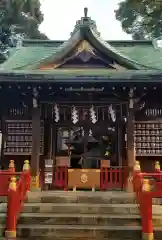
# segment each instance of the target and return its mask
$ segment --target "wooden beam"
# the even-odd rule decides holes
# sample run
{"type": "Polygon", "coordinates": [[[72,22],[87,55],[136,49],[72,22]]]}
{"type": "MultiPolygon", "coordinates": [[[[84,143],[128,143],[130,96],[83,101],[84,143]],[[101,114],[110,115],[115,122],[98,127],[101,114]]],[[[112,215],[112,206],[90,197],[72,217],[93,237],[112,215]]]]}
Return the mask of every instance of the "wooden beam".
{"type": "Polygon", "coordinates": [[[134,104],[133,93],[134,95],[133,89],[130,89],[129,97],[128,108],[127,125],[127,150],[128,166],[129,168],[133,168],[135,160],[135,156],[134,139],[134,104]]]}
{"type": "Polygon", "coordinates": [[[41,129],[40,112],[40,108],[38,107],[32,109],[32,149],[31,162],[32,180],[32,189],[38,189],[39,187],[39,168],[40,150],[40,133],[41,129]]]}
{"type": "Polygon", "coordinates": [[[131,177],[135,161],[135,155],[134,138],[134,103],[133,94],[134,94],[132,89],[130,89],[129,97],[128,108],[127,125],[127,156],[128,172],[127,189],[130,192],[134,191],[133,190],[131,181],[131,177]]]}

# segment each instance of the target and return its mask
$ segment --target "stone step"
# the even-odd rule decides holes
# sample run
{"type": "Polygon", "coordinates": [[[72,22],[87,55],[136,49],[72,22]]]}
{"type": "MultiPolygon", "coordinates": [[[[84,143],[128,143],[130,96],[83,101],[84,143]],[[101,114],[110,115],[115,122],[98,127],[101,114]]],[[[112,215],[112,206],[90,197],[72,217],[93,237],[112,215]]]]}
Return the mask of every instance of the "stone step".
{"type": "Polygon", "coordinates": [[[140,220],[140,216],[136,215],[127,216],[115,215],[117,216],[111,215],[97,215],[99,214],[92,215],[94,214],[90,215],[83,214],[79,216],[78,214],[72,214],[68,215],[62,214],[51,214],[51,216],[45,215],[47,216],[35,216],[34,218],[34,215],[29,218],[29,216],[25,218],[23,217],[19,219],[19,223],[22,224],[27,224],[31,223],[35,224],[54,225],[86,225],[109,226],[117,226],[115,225],[129,226],[133,225],[134,226],[140,226],[141,224],[140,220]]]}
{"type": "MultiPolygon", "coordinates": [[[[75,213],[82,214],[86,213],[95,214],[99,213],[102,214],[139,214],[139,211],[138,204],[99,204],[79,203],[42,203],[38,202],[40,203],[25,203],[23,206],[22,211],[25,213],[33,213],[31,212],[38,213],[70,213],[68,214],[75,213]]],[[[160,205],[153,205],[153,214],[156,215],[161,215],[162,217],[162,206],[160,205]]],[[[7,203],[3,203],[1,204],[0,205],[0,213],[2,213],[6,212],[7,207],[7,203]]]]}
{"type": "MultiPolygon", "coordinates": [[[[93,214],[99,214],[97,213],[104,214],[139,214],[139,209],[137,204],[97,204],[79,203],[25,203],[23,208],[23,212],[30,212],[53,213],[69,213],[69,214],[73,213],[84,214],[88,213],[93,214]]],[[[161,207],[161,211],[162,213],[162,209],[161,207]]]]}
{"type": "MultiPolygon", "coordinates": [[[[112,191],[100,192],[92,192],[78,191],[74,192],[70,191],[64,192],[66,191],[42,191],[40,192],[29,192],[28,197],[29,198],[24,201],[29,202],[37,202],[35,203],[41,202],[45,202],[49,203],[51,202],[56,203],[60,203],[60,202],[64,203],[73,202],[71,203],[76,203],[80,202],[85,203],[89,201],[92,203],[105,203],[114,204],[112,203],[121,204],[132,204],[136,203],[136,201],[134,193],[128,193],[119,191],[117,192],[112,191]]],[[[160,205],[162,204],[162,198],[155,198],[157,199],[153,199],[153,204],[160,205]]],[[[8,198],[4,197],[0,197],[0,204],[2,203],[6,203],[8,198]]]]}
{"type": "MultiPolygon", "coordinates": [[[[86,226],[91,225],[110,226],[114,226],[118,225],[129,226],[133,225],[136,226],[140,226],[140,216],[138,215],[120,215],[100,214],[80,214],[82,215],[76,214],[53,214],[47,213],[49,214],[41,213],[22,213],[19,218],[18,223],[23,224],[33,224],[33,227],[35,224],[54,225],[88,225],[86,226]]],[[[0,214],[0,224],[4,223],[5,221],[5,216],[4,214],[0,214]]]]}
{"type": "MultiPolygon", "coordinates": [[[[30,236],[30,240],[39,240],[37,239],[46,240],[54,240],[52,239],[58,240],[62,239],[67,240],[72,240],[76,239],[78,240],[82,240],[86,238],[89,240],[104,240],[108,239],[113,240],[140,240],[141,238],[141,227],[137,226],[104,226],[80,226],[76,225],[70,226],[56,225],[58,226],[52,225],[39,225],[39,224],[34,226],[32,225],[18,225],[17,234],[17,239],[22,238],[19,240],[27,240],[30,236]]],[[[162,233],[161,228],[155,228],[155,239],[162,239],[162,233]]],[[[4,233],[3,232],[4,227],[0,224],[0,237],[2,237],[4,233]]]]}
{"type": "Polygon", "coordinates": [[[129,204],[136,203],[135,197],[133,193],[115,192],[89,192],[79,191],[75,192],[55,191],[49,191],[47,192],[43,191],[45,192],[32,193],[34,192],[29,193],[26,202],[35,202],[54,203],[80,203],[103,204],[101,203],[106,204],[104,203],[111,204],[115,203],[118,204],[129,204]]]}
{"type": "MultiPolygon", "coordinates": [[[[44,191],[40,192],[29,192],[28,197],[25,202],[34,202],[39,203],[37,202],[52,203],[81,203],[102,204],[136,204],[136,198],[134,193],[128,193],[120,191],[113,192],[111,191],[102,192],[100,191],[96,192],[84,191],[75,191],[77,192],[70,191],[64,192],[66,191],[44,191]]],[[[153,199],[153,204],[157,205],[162,204],[162,198],[157,198],[153,199]]]]}
{"type": "MultiPolygon", "coordinates": [[[[110,234],[105,234],[105,237],[101,237],[97,235],[93,237],[89,237],[88,240],[122,240],[142,240],[141,235],[139,230],[131,230],[131,235],[129,232],[129,234],[125,231],[117,231],[115,234],[112,230],[110,234]]],[[[38,237],[30,237],[30,240],[61,240],[61,239],[60,237],[46,236],[40,236],[38,237]]],[[[74,237],[68,237],[62,238],[64,240],[85,240],[85,237],[80,236],[76,236],[74,237]]],[[[161,231],[155,231],[155,240],[160,240],[162,239],[162,235],[161,231]]],[[[18,237],[20,238],[16,238],[16,240],[29,240],[29,238],[27,237],[18,237]]]]}
{"type": "MultiPolygon", "coordinates": [[[[139,208],[138,204],[99,204],[79,203],[25,203],[23,207],[23,212],[28,212],[55,213],[76,213],[80,214],[85,213],[98,214],[96,213],[107,214],[139,214],[139,208]]],[[[153,205],[153,214],[156,215],[161,215],[162,217],[162,206],[158,205],[153,205]]]]}
{"type": "MultiPolygon", "coordinates": [[[[19,218],[18,220],[18,224],[33,224],[33,226],[38,225],[36,224],[45,225],[75,225],[84,225],[111,226],[121,225],[126,226],[141,226],[141,219],[140,215],[121,215],[99,214],[72,214],[40,213],[21,213],[19,218]]],[[[162,227],[162,216],[160,215],[154,215],[153,218],[153,223],[154,227],[162,227]]],[[[5,224],[6,214],[4,213],[0,213],[0,224],[5,224]]]]}
{"type": "MultiPolygon", "coordinates": [[[[26,225],[18,225],[17,233],[17,237],[35,237],[35,239],[40,238],[38,237],[43,237],[43,239],[50,239],[52,240],[53,237],[63,239],[81,239],[85,238],[90,239],[96,239],[100,240],[105,239],[124,239],[132,239],[132,237],[137,240],[139,239],[140,240],[141,232],[141,227],[139,226],[100,226],[88,225],[90,226],[84,225],[80,226],[76,225],[69,226],[65,225],[42,225],[38,224],[33,226],[33,225],[34,224],[30,225],[24,224],[26,225]]],[[[3,232],[4,226],[1,225],[0,228],[1,236],[3,236],[3,232]]]]}
{"type": "MultiPolygon", "coordinates": [[[[85,239],[92,240],[107,240],[105,239],[114,240],[141,240],[141,221],[139,213],[138,205],[136,202],[134,194],[119,192],[85,192],[79,191],[75,192],[55,191],[46,191],[42,192],[32,192],[28,194],[28,200],[24,203],[22,211],[18,220],[17,233],[19,240],[26,240],[30,238],[30,240],[62,240],[81,240],[85,239]]],[[[153,209],[154,216],[153,221],[157,239],[162,239],[162,206],[154,204],[153,209]]],[[[7,205],[5,202],[0,205],[0,236],[3,236],[5,227],[5,221],[7,205]]],[[[161,200],[157,199],[159,202],[153,200],[154,203],[159,204],[161,200]]]]}

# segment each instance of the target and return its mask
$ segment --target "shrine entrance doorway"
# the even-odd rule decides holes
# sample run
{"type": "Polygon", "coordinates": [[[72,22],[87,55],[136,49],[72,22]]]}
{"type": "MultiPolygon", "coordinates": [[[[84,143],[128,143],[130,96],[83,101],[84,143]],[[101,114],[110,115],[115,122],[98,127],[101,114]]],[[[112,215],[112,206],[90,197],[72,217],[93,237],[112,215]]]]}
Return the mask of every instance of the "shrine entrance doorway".
{"type": "Polygon", "coordinates": [[[109,126],[109,127],[97,125],[91,126],[91,127],[87,125],[77,126],[69,128],[70,127],[63,127],[58,129],[57,136],[57,151],[56,156],[67,156],[67,163],[68,167],[72,168],[87,169],[99,169],[102,164],[109,166],[118,166],[117,153],[116,155],[118,141],[117,140],[117,130],[115,125],[109,126]]]}
{"type": "MultiPolygon", "coordinates": [[[[122,163],[125,147],[124,137],[125,133],[124,129],[125,125],[122,116],[122,104],[99,106],[95,105],[87,106],[69,106],[57,105],[53,106],[52,126],[55,130],[55,137],[53,141],[55,144],[55,164],[53,176],[53,185],[65,188],[65,186],[69,188],[77,187],[82,188],[100,187],[101,182],[101,169],[115,167],[117,168],[122,167],[122,163]]],[[[119,182],[119,177],[117,177],[117,181],[119,182]]],[[[110,179],[106,177],[107,181],[110,179]]]]}

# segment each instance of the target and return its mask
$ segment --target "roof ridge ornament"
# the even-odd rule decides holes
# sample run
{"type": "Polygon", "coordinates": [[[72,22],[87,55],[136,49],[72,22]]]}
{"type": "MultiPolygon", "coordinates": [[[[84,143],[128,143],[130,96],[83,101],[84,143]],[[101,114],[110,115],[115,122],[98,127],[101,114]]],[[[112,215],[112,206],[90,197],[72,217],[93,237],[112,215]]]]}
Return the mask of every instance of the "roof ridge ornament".
{"type": "Polygon", "coordinates": [[[81,27],[88,27],[94,30],[97,35],[101,35],[100,34],[97,29],[96,23],[95,21],[91,19],[92,18],[88,16],[88,9],[86,6],[84,9],[84,16],[80,18],[82,19],[78,20],[77,19],[73,32],[71,32],[71,36],[76,33],[80,28],[81,30],[81,27]]]}
{"type": "Polygon", "coordinates": [[[86,6],[84,9],[84,17],[87,18],[88,16],[88,8],[86,6]]]}

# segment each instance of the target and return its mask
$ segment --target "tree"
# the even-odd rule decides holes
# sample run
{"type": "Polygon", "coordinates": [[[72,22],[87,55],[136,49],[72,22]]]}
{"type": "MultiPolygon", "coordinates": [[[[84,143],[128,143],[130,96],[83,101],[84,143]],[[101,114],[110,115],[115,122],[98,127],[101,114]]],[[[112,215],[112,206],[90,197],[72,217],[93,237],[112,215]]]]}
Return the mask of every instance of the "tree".
{"type": "Polygon", "coordinates": [[[115,11],[116,17],[116,19],[120,21],[123,29],[126,33],[131,34],[132,34],[133,39],[139,40],[146,39],[150,39],[154,38],[159,37],[162,35],[162,1],[156,0],[125,0],[121,2],[120,1],[118,9],[115,11]]]}
{"type": "Polygon", "coordinates": [[[9,56],[10,50],[11,48],[15,46],[21,42],[23,38],[38,39],[47,39],[47,37],[43,34],[39,32],[39,26],[43,20],[43,16],[40,10],[40,4],[39,0],[0,0],[0,62],[2,62],[9,56]]]}
{"type": "Polygon", "coordinates": [[[40,1],[38,0],[6,0],[6,7],[1,11],[0,26],[4,25],[5,26],[9,27],[14,25],[15,27],[16,25],[15,31],[18,33],[24,33],[27,37],[32,38],[46,38],[47,40],[47,37],[40,33],[38,29],[39,25],[42,23],[43,19],[43,15],[40,10],[40,1]]]}

